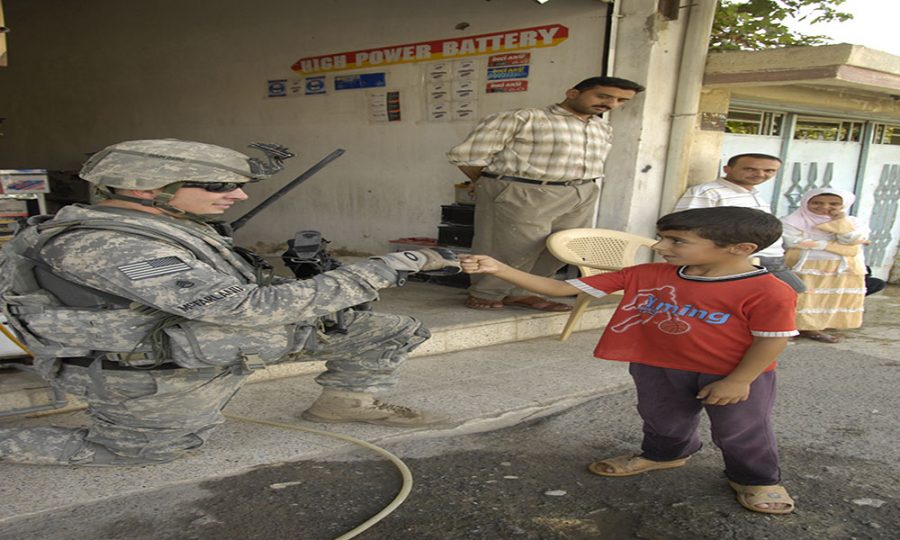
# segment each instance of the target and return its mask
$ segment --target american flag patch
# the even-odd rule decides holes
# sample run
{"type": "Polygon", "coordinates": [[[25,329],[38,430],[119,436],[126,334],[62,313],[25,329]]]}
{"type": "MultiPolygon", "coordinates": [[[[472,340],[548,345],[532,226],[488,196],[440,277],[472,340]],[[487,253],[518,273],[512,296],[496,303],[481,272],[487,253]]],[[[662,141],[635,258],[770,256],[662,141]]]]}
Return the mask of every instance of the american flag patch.
{"type": "Polygon", "coordinates": [[[176,256],[170,256],[155,259],[132,263],[117,267],[117,269],[121,271],[131,280],[138,280],[170,274],[189,270],[192,268],[176,256]]]}

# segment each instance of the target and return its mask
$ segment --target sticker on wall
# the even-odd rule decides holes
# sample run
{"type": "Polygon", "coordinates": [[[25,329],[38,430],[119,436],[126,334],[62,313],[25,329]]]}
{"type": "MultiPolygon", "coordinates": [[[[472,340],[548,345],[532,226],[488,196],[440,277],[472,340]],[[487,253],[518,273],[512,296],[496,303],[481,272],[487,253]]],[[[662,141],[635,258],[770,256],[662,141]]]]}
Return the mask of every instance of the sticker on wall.
{"type": "Polygon", "coordinates": [[[370,91],[368,94],[369,104],[370,120],[377,123],[390,122],[397,122],[401,120],[401,111],[400,92],[395,89],[390,91],[370,91]]]}
{"type": "Polygon", "coordinates": [[[467,80],[460,81],[454,81],[452,84],[452,100],[470,100],[476,97],[476,85],[475,81],[467,80]]]}
{"type": "Polygon", "coordinates": [[[448,102],[435,102],[428,105],[428,120],[433,121],[449,121],[451,118],[451,104],[448,102]]]}
{"type": "Polygon", "coordinates": [[[431,82],[435,82],[448,81],[452,79],[452,65],[448,62],[441,62],[437,63],[429,64],[426,70],[426,81],[431,82]]]}
{"type": "Polygon", "coordinates": [[[427,85],[427,101],[432,102],[445,102],[450,101],[452,85],[449,83],[431,83],[427,85]]]}
{"type": "Polygon", "coordinates": [[[327,90],[325,80],[325,76],[318,76],[314,77],[308,77],[304,79],[304,95],[316,95],[325,94],[327,90]]]}
{"type": "Polygon", "coordinates": [[[485,90],[488,93],[502,93],[523,92],[528,90],[528,80],[512,80],[510,81],[496,81],[487,83],[485,90]]]}
{"type": "Polygon", "coordinates": [[[469,80],[473,79],[477,76],[476,67],[476,62],[472,60],[459,60],[453,62],[453,78],[457,80],[469,80]]]}
{"type": "Polygon", "coordinates": [[[502,67],[509,66],[528,65],[530,62],[530,58],[531,54],[526,52],[527,53],[514,53],[490,56],[488,62],[488,67],[502,67]]]}
{"type": "Polygon", "coordinates": [[[476,118],[477,109],[475,100],[471,101],[456,101],[451,104],[452,109],[451,114],[453,120],[470,120],[476,118]]]}
{"type": "Polygon", "coordinates": [[[287,79],[280,79],[278,80],[268,80],[267,83],[268,90],[267,91],[267,97],[271,98],[274,97],[283,97],[287,96],[287,79]]]}
{"type": "Polygon", "coordinates": [[[487,73],[487,80],[523,79],[528,77],[529,69],[529,65],[523,65],[519,66],[509,66],[488,68],[487,73]]]}
{"type": "Polygon", "coordinates": [[[334,77],[334,87],[336,91],[355,89],[377,87],[384,87],[386,84],[386,75],[383,71],[379,73],[372,73],[351,75],[337,76],[334,77]]]}

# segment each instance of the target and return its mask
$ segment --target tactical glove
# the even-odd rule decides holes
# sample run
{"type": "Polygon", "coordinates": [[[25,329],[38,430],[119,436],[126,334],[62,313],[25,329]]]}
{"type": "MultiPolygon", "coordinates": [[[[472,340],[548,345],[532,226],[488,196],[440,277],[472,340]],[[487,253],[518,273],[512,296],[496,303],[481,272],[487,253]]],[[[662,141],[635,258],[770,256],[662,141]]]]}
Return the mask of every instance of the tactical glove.
{"type": "Polygon", "coordinates": [[[444,248],[428,248],[423,250],[397,252],[371,257],[372,260],[381,260],[395,271],[409,273],[421,272],[430,275],[444,276],[459,273],[461,269],[458,257],[451,250],[444,248]]]}

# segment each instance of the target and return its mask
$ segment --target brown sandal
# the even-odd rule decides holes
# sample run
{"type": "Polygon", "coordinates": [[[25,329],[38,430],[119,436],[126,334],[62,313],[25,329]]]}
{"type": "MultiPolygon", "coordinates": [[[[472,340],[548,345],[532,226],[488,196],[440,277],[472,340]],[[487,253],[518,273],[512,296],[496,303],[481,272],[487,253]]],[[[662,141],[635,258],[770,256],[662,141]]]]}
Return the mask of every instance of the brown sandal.
{"type": "Polygon", "coordinates": [[[783,486],[779,485],[755,486],[742,485],[729,481],[729,484],[735,492],[737,501],[746,509],[756,512],[771,514],[787,514],[793,512],[795,507],[795,503],[783,486]],[[758,506],[762,504],[780,504],[785,506],[782,508],[765,508],[758,506]]]}
{"type": "Polygon", "coordinates": [[[472,309],[483,310],[492,310],[503,309],[504,305],[502,301],[484,299],[469,295],[465,303],[465,306],[472,309]]]}
{"type": "Polygon", "coordinates": [[[605,459],[588,465],[588,469],[592,473],[600,476],[619,477],[631,476],[655,470],[661,470],[681,467],[685,465],[689,458],[683,458],[667,461],[655,461],[646,459],[640,456],[628,454],[605,459]]]}
{"type": "Polygon", "coordinates": [[[572,310],[572,306],[567,304],[548,300],[537,296],[528,296],[515,298],[508,297],[503,299],[502,303],[506,305],[551,312],[567,312],[572,310]]]}

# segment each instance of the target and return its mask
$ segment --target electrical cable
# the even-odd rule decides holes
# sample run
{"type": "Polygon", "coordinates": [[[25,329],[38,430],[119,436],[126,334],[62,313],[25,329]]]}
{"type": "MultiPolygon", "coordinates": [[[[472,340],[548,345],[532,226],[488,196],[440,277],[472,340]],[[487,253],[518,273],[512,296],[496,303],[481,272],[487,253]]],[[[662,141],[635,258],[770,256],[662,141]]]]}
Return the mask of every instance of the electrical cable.
{"type": "Polygon", "coordinates": [[[369,442],[346,435],[317,429],[275,422],[225,414],[226,418],[233,420],[290,430],[306,432],[346,441],[371,450],[388,459],[399,471],[402,477],[402,484],[401,488],[393,500],[380,511],[358,526],[334,540],[348,540],[357,536],[367,530],[386,517],[402,504],[411,492],[413,481],[411,472],[404,462],[388,451],[369,442]]]}

